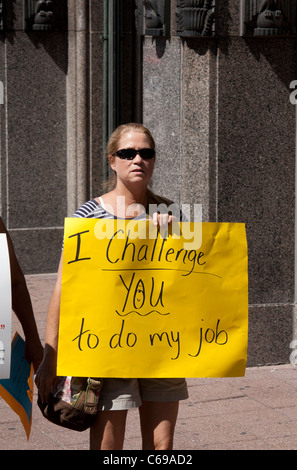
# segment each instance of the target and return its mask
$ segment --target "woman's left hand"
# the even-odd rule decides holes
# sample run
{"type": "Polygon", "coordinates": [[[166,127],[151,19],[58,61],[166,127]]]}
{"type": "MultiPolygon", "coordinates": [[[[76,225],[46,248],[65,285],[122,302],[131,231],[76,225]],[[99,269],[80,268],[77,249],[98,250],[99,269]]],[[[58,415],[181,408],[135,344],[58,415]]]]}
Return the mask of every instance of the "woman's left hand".
{"type": "Polygon", "coordinates": [[[169,224],[170,225],[171,225],[173,221],[177,221],[176,217],[172,215],[168,214],[161,214],[156,212],[156,213],[153,214],[153,224],[158,226],[162,229],[163,228],[167,228],[169,224]]]}

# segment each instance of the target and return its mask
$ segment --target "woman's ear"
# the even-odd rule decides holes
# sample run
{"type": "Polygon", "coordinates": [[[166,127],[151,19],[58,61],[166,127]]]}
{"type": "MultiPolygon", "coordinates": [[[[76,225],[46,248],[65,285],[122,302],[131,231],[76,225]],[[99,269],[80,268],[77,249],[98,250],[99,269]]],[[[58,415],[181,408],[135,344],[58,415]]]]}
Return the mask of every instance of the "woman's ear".
{"type": "Polygon", "coordinates": [[[111,155],[109,155],[108,158],[110,166],[113,171],[115,171],[115,156],[111,155]]]}

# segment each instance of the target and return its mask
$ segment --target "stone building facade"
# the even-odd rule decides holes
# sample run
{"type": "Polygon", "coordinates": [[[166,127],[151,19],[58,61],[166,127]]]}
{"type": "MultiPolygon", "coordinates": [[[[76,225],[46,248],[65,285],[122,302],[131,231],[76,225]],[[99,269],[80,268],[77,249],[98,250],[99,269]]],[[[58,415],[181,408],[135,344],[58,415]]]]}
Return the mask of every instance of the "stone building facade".
{"type": "Polygon", "coordinates": [[[0,80],[3,85],[3,99],[1,104],[0,211],[10,232],[25,274],[56,272],[60,252],[64,217],[72,214],[80,204],[100,193],[108,172],[104,152],[107,137],[118,123],[140,120],[150,128],[156,138],[158,155],[153,188],[180,203],[203,204],[203,221],[246,222],[249,251],[249,365],[289,362],[291,340],[295,338],[295,192],[296,123],[295,107],[290,100],[290,83],[296,79],[296,0],[157,0],[153,1],[111,0],[1,0],[0,5],[0,80]]]}

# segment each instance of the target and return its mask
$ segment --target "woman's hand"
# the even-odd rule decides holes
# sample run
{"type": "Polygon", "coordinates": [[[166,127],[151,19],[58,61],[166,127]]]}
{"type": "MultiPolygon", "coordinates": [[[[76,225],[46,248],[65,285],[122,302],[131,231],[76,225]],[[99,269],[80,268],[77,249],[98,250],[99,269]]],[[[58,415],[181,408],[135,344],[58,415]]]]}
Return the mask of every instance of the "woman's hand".
{"type": "Polygon", "coordinates": [[[153,214],[153,224],[159,226],[161,230],[162,229],[166,228],[174,222],[177,221],[176,217],[170,214],[161,214],[158,212],[157,212],[153,214]]]}
{"type": "Polygon", "coordinates": [[[38,336],[35,340],[31,340],[26,338],[25,349],[25,357],[29,363],[33,363],[34,372],[36,373],[42,361],[43,355],[43,348],[41,343],[39,339],[39,337],[38,336]]]}
{"type": "Polygon", "coordinates": [[[54,386],[56,377],[56,352],[48,345],[45,346],[43,359],[37,371],[35,378],[35,383],[38,389],[42,404],[43,403],[48,403],[52,386],[54,386]]]}

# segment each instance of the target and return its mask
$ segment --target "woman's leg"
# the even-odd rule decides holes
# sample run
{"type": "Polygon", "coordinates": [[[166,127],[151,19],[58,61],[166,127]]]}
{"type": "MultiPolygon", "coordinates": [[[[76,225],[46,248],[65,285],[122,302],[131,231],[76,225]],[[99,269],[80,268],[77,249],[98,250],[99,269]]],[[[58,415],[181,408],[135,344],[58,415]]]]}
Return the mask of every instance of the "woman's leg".
{"type": "Polygon", "coordinates": [[[122,450],[124,441],[125,429],[127,413],[127,410],[121,410],[119,411],[99,411],[97,419],[95,423],[91,428],[90,433],[90,450],[122,450]]]}
{"type": "Polygon", "coordinates": [[[173,440],[175,427],[178,413],[179,403],[178,401],[170,402],[163,402],[143,401],[143,403],[139,409],[143,446],[143,450],[172,450],[173,446],[173,440]]]}

